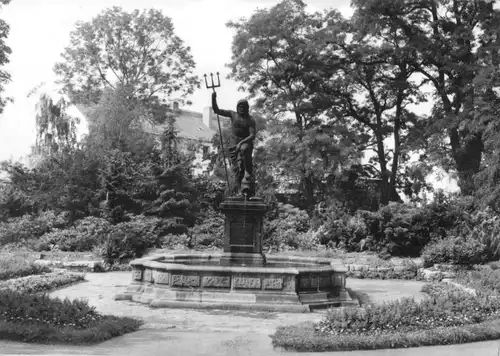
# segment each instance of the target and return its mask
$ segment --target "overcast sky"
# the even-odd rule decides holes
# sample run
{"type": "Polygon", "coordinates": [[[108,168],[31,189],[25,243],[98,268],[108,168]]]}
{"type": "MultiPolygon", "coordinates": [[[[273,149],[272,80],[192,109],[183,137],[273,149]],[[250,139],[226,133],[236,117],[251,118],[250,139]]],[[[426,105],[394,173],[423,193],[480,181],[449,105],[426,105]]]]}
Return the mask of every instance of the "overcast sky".
{"type": "MultiPolygon", "coordinates": [[[[211,72],[220,71],[222,86],[219,90],[220,107],[232,108],[239,99],[247,95],[237,91],[238,84],[225,79],[228,70],[225,66],[231,59],[231,44],[233,32],[225,26],[226,22],[251,15],[258,8],[268,7],[280,2],[276,0],[80,0],[13,0],[1,10],[0,15],[11,27],[8,43],[12,50],[8,69],[12,76],[12,81],[7,88],[7,94],[15,98],[15,103],[8,106],[0,119],[0,160],[12,158],[16,159],[28,153],[30,146],[34,143],[35,133],[34,99],[25,97],[31,89],[42,82],[52,83],[55,78],[52,70],[55,63],[60,60],[60,54],[69,42],[69,33],[73,30],[75,22],[89,20],[106,8],[119,5],[126,10],[157,8],[173,20],[176,33],[191,47],[194,58],[197,64],[196,73],[200,75],[211,72]]],[[[349,6],[350,0],[307,0],[308,9],[312,11],[335,7],[348,16],[353,12],[349,6]]],[[[202,111],[203,107],[210,105],[210,92],[202,87],[190,99],[194,104],[189,108],[196,111],[202,111]]]]}

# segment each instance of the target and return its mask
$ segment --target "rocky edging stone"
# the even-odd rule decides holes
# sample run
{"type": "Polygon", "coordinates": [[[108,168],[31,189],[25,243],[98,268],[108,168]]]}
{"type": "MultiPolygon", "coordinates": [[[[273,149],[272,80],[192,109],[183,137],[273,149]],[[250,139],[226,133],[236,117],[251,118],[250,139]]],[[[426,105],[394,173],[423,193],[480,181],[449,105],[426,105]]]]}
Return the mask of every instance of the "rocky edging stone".
{"type": "Polygon", "coordinates": [[[104,263],[101,261],[89,261],[85,260],[79,261],[73,261],[69,262],[65,261],[49,260],[39,259],[34,261],[34,263],[41,266],[45,266],[54,268],[65,269],[73,271],[84,272],[100,272],[104,271],[104,263]]]}
{"type": "MultiPolygon", "coordinates": [[[[388,273],[401,274],[401,273],[414,271],[415,266],[403,265],[405,264],[400,265],[384,266],[377,266],[362,264],[348,264],[346,267],[349,275],[357,276],[356,274],[369,272],[374,273],[388,273]]],[[[456,275],[454,271],[448,266],[435,265],[433,268],[424,268],[420,265],[417,265],[418,269],[418,276],[425,281],[431,281],[447,279],[453,279],[456,275]]]]}

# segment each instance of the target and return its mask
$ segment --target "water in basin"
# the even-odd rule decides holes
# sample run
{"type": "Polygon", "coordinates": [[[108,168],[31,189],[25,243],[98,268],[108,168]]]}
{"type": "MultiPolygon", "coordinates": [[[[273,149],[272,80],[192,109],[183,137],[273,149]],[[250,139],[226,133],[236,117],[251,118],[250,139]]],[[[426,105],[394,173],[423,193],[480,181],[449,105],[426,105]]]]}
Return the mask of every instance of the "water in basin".
{"type": "MultiPolygon", "coordinates": [[[[288,268],[311,267],[328,267],[328,264],[324,264],[301,262],[289,262],[283,261],[285,262],[266,262],[262,267],[269,268],[288,268]]],[[[219,260],[202,260],[190,259],[188,260],[162,261],[158,262],[167,263],[173,263],[185,265],[210,266],[221,266],[221,265],[219,260]]],[[[230,265],[237,266],[243,266],[245,265],[235,262],[230,265]]]]}

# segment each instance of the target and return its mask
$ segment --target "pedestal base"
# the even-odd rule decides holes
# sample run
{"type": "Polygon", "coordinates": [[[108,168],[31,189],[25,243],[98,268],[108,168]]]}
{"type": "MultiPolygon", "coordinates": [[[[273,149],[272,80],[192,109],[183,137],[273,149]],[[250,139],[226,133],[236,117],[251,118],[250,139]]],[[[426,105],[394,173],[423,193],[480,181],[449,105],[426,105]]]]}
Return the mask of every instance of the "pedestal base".
{"type": "Polygon", "coordinates": [[[265,256],[261,253],[262,254],[256,253],[223,253],[220,258],[220,266],[242,266],[263,267],[266,261],[265,256]]]}
{"type": "Polygon", "coordinates": [[[224,253],[229,255],[225,261],[237,261],[240,256],[248,263],[259,263],[263,262],[262,248],[261,244],[262,240],[263,217],[266,212],[267,207],[261,199],[254,197],[248,200],[237,198],[227,198],[221,205],[221,210],[225,215],[224,253]]]}

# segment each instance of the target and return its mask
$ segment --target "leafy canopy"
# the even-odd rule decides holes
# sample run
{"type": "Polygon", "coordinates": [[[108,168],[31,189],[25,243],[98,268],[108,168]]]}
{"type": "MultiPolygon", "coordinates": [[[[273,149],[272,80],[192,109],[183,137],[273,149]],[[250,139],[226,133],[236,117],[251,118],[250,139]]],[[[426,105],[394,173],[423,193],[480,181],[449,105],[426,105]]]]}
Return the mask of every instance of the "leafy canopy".
{"type": "Polygon", "coordinates": [[[156,97],[162,98],[178,93],[182,96],[193,93],[194,87],[198,85],[198,79],[192,74],[195,64],[189,49],[174,32],[174,27],[170,18],[163,15],[161,11],[154,9],[141,11],[135,10],[129,13],[118,7],[112,7],[104,11],[88,22],[78,22],[75,29],[70,36],[70,44],[62,54],[63,61],[55,65],[54,70],[74,100],[81,102],[97,102],[104,87],[116,88],[117,84],[134,87],[133,96],[145,100],[150,100],[156,97]]]}

